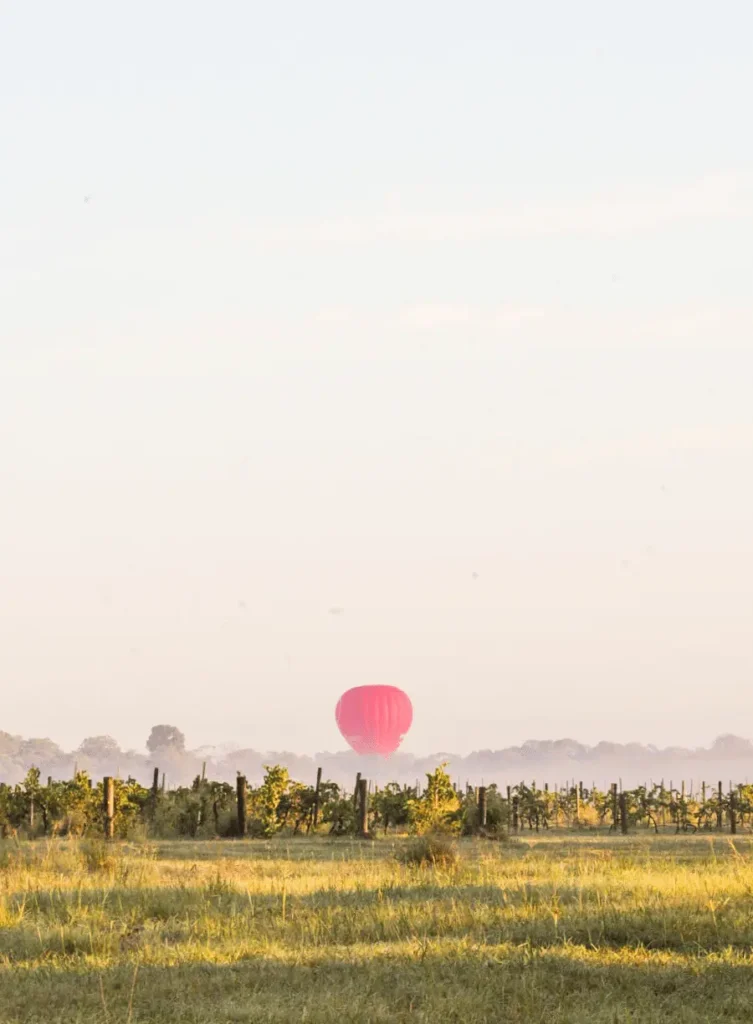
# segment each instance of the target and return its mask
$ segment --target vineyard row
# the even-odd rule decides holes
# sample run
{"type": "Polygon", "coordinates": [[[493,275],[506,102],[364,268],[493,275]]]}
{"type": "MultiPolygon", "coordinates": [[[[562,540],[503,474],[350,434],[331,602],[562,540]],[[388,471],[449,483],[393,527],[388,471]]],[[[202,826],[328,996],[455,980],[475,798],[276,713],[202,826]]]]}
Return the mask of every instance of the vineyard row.
{"type": "Polygon", "coordinates": [[[682,832],[747,831],[753,826],[753,784],[701,783],[697,790],[660,783],[625,789],[615,782],[605,791],[579,782],[553,787],[522,783],[500,789],[495,785],[462,787],[451,781],[444,764],[426,775],[426,784],[411,787],[392,782],[380,788],[357,775],[352,793],[323,778],[319,768],[315,786],[294,781],[283,766],[268,766],[262,783],[251,787],[240,773],[234,786],[197,776],[191,786],[167,789],[165,776],[155,769],[152,787],[144,787],[134,780],[108,777],[95,784],[86,772],[77,772],[71,780],[41,780],[39,770],[32,768],[21,785],[0,784],[0,834],[25,837],[100,834],[106,837],[269,837],[278,833],[373,836],[380,833],[444,831],[457,834],[498,836],[553,829],[604,830],[626,833],[639,829],[682,832]]]}

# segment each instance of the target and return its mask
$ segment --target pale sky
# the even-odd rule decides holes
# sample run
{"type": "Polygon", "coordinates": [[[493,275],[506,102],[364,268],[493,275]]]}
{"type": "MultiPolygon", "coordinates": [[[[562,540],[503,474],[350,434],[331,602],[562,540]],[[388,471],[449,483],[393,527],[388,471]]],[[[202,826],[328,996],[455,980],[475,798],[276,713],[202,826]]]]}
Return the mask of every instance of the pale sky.
{"type": "Polygon", "coordinates": [[[506,746],[531,737],[706,744],[722,731],[753,735],[753,141],[751,130],[753,5],[739,3],[301,3],[0,0],[0,672],[4,695],[0,728],[76,746],[87,734],[111,733],[125,746],[142,747],[152,723],[174,722],[194,745],[232,740],[261,749],[342,749],[333,706],[348,686],[382,682],[404,687],[416,714],[404,749],[418,753],[506,746]]]}

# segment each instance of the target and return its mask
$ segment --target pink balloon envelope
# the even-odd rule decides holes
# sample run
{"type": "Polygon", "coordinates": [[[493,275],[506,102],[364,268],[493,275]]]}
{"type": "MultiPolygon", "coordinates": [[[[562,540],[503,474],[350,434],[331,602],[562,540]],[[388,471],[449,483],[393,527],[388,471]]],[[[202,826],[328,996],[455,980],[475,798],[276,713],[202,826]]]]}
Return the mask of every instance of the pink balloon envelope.
{"type": "Polygon", "coordinates": [[[350,746],[359,754],[374,754],[389,755],[397,749],[412,723],[413,712],[410,700],[406,694],[397,687],[386,685],[372,685],[352,688],[344,693],[337,704],[335,715],[339,729],[350,746]]]}

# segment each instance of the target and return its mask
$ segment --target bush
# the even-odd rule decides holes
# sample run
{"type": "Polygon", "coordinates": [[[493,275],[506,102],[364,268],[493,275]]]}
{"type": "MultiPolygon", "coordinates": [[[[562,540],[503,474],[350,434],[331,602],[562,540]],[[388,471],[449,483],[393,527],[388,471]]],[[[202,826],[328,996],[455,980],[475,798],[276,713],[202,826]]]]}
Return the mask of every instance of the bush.
{"type": "Polygon", "coordinates": [[[440,833],[427,833],[408,842],[397,853],[398,859],[404,864],[417,866],[452,867],[458,862],[459,856],[457,847],[450,836],[440,833]]]}
{"type": "Polygon", "coordinates": [[[454,789],[450,777],[446,770],[447,762],[443,762],[431,773],[426,773],[427,785],[423,796],[408,801],[408,814],[412,832],[420,835],[438,832],[459,832],[461,824],[461,802],[454,789]]]}
{"type": "Polygon", "coordinates": [[[117,860],[112,848],[103,840],[96,838],[83,841],[79,847],[83,863],[88,871],[92,873],[113,871],[117,864],[117,860]]]}
{"type": "Polygon", "coordinates": [[[516,837],[511,835],[503,829],[492,827],[493,828],[480,829],[476,834],[478,839],[483,839],[490,840],[502,845],[511,846],[520,846],[520,840],[516,837]]]}
{"type": "MultiPolygon", "coordinates": [[[[482,831],[488,837],[501,837],[507,828],[509,821],[507,804],[498,791],[496,785],[492,784],[487,787],[487,810],[486,825],[482,831]]],[[[472,791],[463,795],[461,808],[462,824],[462,834],[470,836],[479,834],[480,829],[479,820],[479,813],[476,794],[472,791]]]]}

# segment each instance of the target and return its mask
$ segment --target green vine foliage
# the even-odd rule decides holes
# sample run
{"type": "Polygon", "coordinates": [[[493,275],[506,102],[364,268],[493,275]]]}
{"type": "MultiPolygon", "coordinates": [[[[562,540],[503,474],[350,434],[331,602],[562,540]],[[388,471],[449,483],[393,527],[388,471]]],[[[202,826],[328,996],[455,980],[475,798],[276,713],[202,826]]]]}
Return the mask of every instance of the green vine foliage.
{"type": "MultiPolygon", "coordinates": [[[[613,791],[571,785],[551,790],[522,782],[503,792],[493,783],[486,787],[487,814],[484,829],[480,827],[477,794],[472,788],[461,794],[454,787],[445,762],[427,774],[423,792],[392,782],[369,795],[367,826],[371,835],[399,832],[501,836],[515,830],[530,833],[554,828],[615,830],[622,828],[681,833],[723,831],[753,832],[753,785],[726,786],[721,794],[715,785],[693,792],[660,783],[639,786],[616,795],[613,791]]],[[[133,779],[114,780],[115,813],[114,828],[116,838],[164,837],[229,838],[238,835],[238,812],[235,785],[197,777],[191,786],[155,793],[133,779]]],[[[0,835],[33,838],[45,836],[102,837],[104,833],[104,786],[80,770],[72,779],[42,781],[39,770],[32,767],[20,784],[0,784],[0,835]]],[[[250,837],[269,838],[281,833],[294,836],[318,833],[339,836],[355,835],[357,825],[357,801],[332,781],[322,781],[317,795],[314,787],[291,779],[286,767],[267,764],[262,782],[248,790],[246,832],[250,837]]]]}

